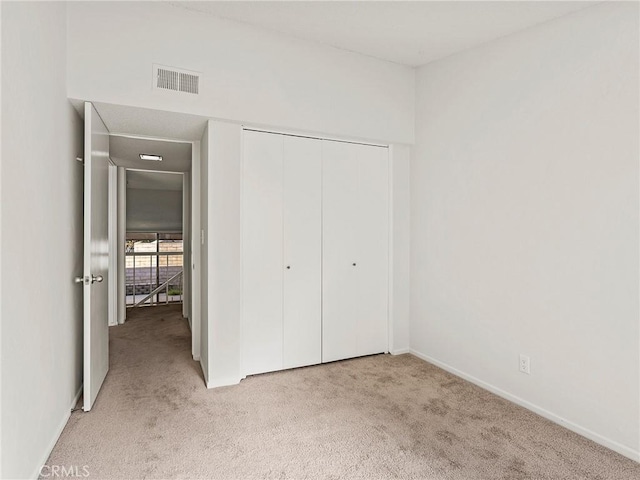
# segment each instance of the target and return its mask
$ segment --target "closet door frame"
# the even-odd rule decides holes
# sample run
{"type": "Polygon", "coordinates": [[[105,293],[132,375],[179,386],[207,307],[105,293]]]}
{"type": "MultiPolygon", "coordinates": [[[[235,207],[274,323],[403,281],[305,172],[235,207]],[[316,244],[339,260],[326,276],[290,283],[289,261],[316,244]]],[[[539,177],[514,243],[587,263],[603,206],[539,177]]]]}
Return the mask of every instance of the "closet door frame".
{"type": "MultiPolygon", "coordinates": [[[[244,172],[245,144],[245,132],[249,131],[272,134],[299,137],[320,140],[332,141],[388,148],[388,178],[389,182],[388,191],[388,283],[387,352],[393,352],[394,311],[393,286],[393,257],[394,247],[393,242],[394,234],[393,213],[394,209],[393,200],[393,144],[362,140],[354,137],[345,136],[321,135],[297,130],[267,127],[254,124],[244,123],[242,127],[240,152],[241,152],[240,164],[241,172],[244,172]]],[[[246,368],[243,363],[244,341],[246,335],[244,331],[243,312],[244,306],[243,289],[240,291],[240,316],[241,320],[240,331],[240,366],[241,378],[247,378],[246,368]]],[[[244,210],[241,205],[240,220],[240,238],[243,242],[244,210]]],[[[241,275],[241,286],[243,283],[244,259],[242,254],[240,261],[241,275]]],[[[241,178],[240,194],[242,199],[244,194],[244,179],[241,178]]],[[[243,251],[242,243],[239,248],[243,251]]]]}

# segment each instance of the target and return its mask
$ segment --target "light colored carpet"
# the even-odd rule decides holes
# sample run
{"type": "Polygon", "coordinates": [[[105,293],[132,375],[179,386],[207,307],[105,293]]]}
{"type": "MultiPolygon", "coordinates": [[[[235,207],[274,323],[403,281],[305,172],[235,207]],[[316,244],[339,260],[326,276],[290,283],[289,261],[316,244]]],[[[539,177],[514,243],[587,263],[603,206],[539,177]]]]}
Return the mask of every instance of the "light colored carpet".
{"type": "Polygon", "coordinates": [[[111,369],[92,412],[75,411],[50,457],[48,465],[87,466],[92,478],[102,478],[315,479],[640,479],[640,465],[412,356],[381,355],[246,378],[237,386],[206,390],[198,364],[190,358],[190,335],[186,321],[181,318],[178,306],[139,309],[125,325],[111,329],[111,369]]]}

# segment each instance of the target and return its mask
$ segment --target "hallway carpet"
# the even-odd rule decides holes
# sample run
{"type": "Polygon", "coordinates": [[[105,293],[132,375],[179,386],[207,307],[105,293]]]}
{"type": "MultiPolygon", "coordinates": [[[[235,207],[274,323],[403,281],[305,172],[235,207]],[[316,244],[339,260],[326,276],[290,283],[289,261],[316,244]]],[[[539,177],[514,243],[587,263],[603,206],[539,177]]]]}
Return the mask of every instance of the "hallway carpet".
{"type": "Polygon", "coordinates": [[[640,465],[408,354],[398,356],[380,355],[246,378],[237,386],[206,390],[199,365],[190,358],[190,331],[177,306],[137,309],[125,325],[111,328],[111,368],[92,412],[74,411],[47,464],[78,467],[81,475],[86,464],[89,478],[272,479],[640,479],[640,465]]]}

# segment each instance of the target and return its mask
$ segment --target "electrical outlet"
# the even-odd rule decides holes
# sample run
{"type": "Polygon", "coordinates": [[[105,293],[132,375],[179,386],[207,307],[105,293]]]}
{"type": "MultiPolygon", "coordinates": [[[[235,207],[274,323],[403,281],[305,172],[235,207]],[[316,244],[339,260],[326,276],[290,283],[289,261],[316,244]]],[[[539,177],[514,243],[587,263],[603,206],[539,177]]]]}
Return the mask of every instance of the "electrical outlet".
{"type": "Polygon", "coordinates": [[[530,374],[530,357],[526,356],[527,355],[520,354],[519,359],[519,368],[520,372],[527,374],[530,374]]]}

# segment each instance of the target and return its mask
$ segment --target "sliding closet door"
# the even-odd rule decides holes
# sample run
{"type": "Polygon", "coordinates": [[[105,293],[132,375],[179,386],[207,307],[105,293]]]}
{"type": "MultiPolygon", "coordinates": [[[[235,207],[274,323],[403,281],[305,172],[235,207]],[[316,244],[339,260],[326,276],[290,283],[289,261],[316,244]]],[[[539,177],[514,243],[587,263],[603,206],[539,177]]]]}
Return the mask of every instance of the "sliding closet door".
{"type": "Polygon", "coordinates": [[[327,362],[357,356],[359,335],[357,274],[358,264],[361,260],[358,242],[358,206],[358,178],[359,174],[358,145],[340,142],[322,141],[323,201],[323,344],[322,361],[327,362]]]}
{"type": "Polygon", "coordinates": [[[321,273],[322,261],[321,200],[321,141],[314,139],[284,136],[284,172],[283,176],[284,198],[284,245],[284,283],[283,314],[284,368],[290,368],[321,363],[321,273]]]}
{"type": "Polygon", "coordinates": [[[358,145],[358,221],[357,242],[360,257],[357,270],[358,336],[358,355],[366,355],[388,351],[388,297],[389,287],[388,283],[389,221],[389,173],[388,148],[358,145]]]}
{"type": "Polygon", "coordinates": [[[242,316],[243,370],[248,375],[281,369],[283,362],[283,158],[283,136],[249,131],[244,131],[242,206],[242,297],[243,301],[242,316]]]}
{"type": "Polygon", "coordinates": [[[323,362],[377,353],[388,352],[388,278],[389,196],[388,149],[379,147],[324,141],[323,146],[323,362]]]}

